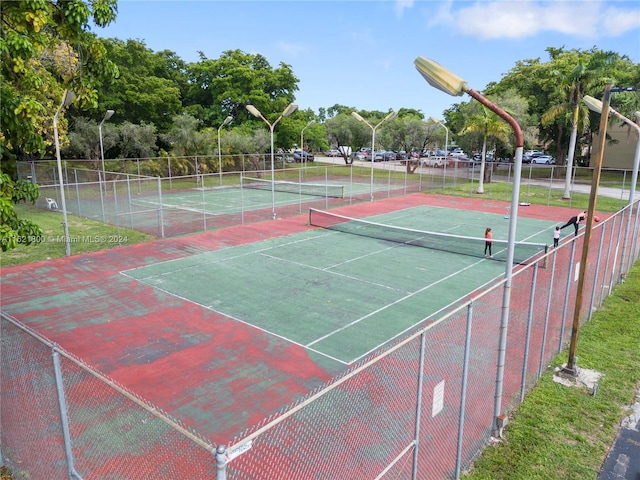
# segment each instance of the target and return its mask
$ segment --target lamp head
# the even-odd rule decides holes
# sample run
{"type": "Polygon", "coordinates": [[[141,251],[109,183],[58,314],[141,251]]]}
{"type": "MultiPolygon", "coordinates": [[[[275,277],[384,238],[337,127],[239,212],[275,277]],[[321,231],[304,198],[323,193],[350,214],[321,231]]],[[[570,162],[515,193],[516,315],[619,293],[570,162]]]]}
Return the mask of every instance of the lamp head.
{"type": "Polygon", "coordinates": [[[254,106],[250,104],[248,105],[246,105],[247,110],[254,116],[259,118],[263,117],[262,116],[259,110],[254,106]]]}
{"type": "Polygon", "coordinates": [[[418,57],[414,62],[416,69],[431,86],[440,90],[453,96],[460,96],[470,89],[468,85],[464,80],[447,70],[436,62],[424,57],[418,57]]]}
{"type": "Polygon", "coordinates": [[[113,115],[115,113],[114,110],[107,110],[103,119],[103,121],[106,121],[110,119],[113,115]]]}
{"type": "Polygon", "coordinates": [[[316,120],[314,119],[310,121],[309,121],[307,125],[308,126],[309,126],[316,122],[316,120]]]}
{"type": "Polygon", "coordinates": [[[591,96],[587,95],[583,96],[583,101],[589,109],[597,113],[602,113],[603,105],[602,101],[599,100],[591,96]]]}
{"type": "Polygon", "coordinates": [[[435,117],[431,116],[430,118],[429,116],[429,120],[435,123],[440,123],[439,120],[438,121],[435,117]]]}
{"type": "Polygon", "coordinates": [[[351,115],[355,118],[360,121],[364,121],[364,118],[357,113],[358,112],[353,111],[352,113],[351,111],[351,115]]]}
{"type": "Polygon", "coordinates": [[[297,104],[293,103],[292,103],[290,104],[289,104],[282,114],[283,117],[286,117],[290,115],[298,108],[297,104]]]}
{"type": "Polygon", "coordinates": [[[224,126],[231,122],[233,119],[233,117],[231,116],[227,116],[223,122],[222,126],[224,126]]]}
{"type": "Polygon", "coordinates": [[[396,111],[392,111],[385,117],[383,121],[387,121],[393,119],[397,114],[397,112],[396,111]]]}

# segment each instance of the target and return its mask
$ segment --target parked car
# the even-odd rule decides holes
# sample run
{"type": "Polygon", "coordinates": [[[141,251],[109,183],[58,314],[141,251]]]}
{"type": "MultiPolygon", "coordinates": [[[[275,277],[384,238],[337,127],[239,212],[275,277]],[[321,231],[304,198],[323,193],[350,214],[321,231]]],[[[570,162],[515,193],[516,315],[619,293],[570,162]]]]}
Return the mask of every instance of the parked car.
{"type": "Polygon", "coordinates": [[[444,157],[439,157],[434,156],[430,157],[427,157],[421,160],[421,162],[422,166],[439,168],[444,166],[445,161],[444,157]]]}
{"type": "Polygon", "coordinates": [[[404,160],[408,159],[408,155],[406,151],[402,150],[401,150],[396,153],[396,160],[404,160]]]}
{"type": "Polygon", "coordinates": [[[395,151],[387,151],[383,152],[384,161],[395,161],[397,155],[395,151]]]}
{"type": "Polygon", "coordinates": [[[373,155],[373,160],[374,162],[378,161],[382,161],[386,160],[385,156],[386,152],[384,151],[375,151],[373,155]]]}
{"type": "Polygon", "coordinates": [[[298,163],[305,162],[313,162],[314,160],[314,155],[306,151],[303,151],[299,149],[298,150],[294,150],[293,154],[293,158],[294,162],[298,163]]]}
{"type": "Polygon", "coordinates": [[[330,157],[341,157],[342,155],[342,153],[337,149],[331,149],[327,152],[327,156],[330,157]]]}
{"type": "Polygon", "coordinates": [[[451,151],[450,155],[456,157],[462,157],[466,156],[464,151],[463,150],[459,148],[456,148],[451,151]]]}
{"type": "Polygon", "coordinates": [[[551,155],[547,155],[545,154],[543,155],[539,155],[531,157],[531,163],[536,164],[545,164],[549,165],[551,164],[555,164],[555,159],[551,155]]]}

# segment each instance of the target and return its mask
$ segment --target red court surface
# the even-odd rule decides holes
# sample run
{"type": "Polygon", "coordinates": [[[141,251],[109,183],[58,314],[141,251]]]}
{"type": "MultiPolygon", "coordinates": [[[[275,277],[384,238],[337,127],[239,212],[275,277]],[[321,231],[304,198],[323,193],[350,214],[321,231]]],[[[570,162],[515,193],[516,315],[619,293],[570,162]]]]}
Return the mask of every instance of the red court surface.
{"type": "MultiPolygon", "coordinates": [[[[96,253],[80,255],[2,269],[2,309],[115,381],[198,432],[213,443],[224,443],[326,383],[344,370],[345,366],[311,354],[300,346],[121,275],[121,271],[209,251],[303,231],[309,228],[306,215],[239,226],[187,236],[115,248],[96,253]]],[[[332,210],[343,215],[363,218],[421,205],[429,205],[504,214],[509,203],[438,195],[413,194],[407,196],[354,205],[332,210]]],[[[574,209],[531,205],[519,208],[519,216],[563,222],[576,213],[574,209]]]]}

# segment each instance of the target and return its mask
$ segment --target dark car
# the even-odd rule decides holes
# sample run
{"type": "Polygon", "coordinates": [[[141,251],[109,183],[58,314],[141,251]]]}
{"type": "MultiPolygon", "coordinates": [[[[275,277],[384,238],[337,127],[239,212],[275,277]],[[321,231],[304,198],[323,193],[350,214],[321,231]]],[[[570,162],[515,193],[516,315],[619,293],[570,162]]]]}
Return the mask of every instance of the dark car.
{"type": "Polygon", "coordinates": [[[299,149],[298,150],[294,150],[293,154],[293,158],[294,162],[298,163],[305,162],[313,162],[314,160],[314,155],[306,151],[303,151],[299,149]]]}

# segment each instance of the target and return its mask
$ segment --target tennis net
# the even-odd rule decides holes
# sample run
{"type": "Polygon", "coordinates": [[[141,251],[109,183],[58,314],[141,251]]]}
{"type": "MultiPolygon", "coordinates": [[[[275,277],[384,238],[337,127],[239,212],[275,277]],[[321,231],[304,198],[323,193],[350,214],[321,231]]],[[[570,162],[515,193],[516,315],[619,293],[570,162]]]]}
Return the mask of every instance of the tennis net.
{"type": "Polygon", "coordinates": [[[274,191],[308,195],[321,197],[344,198],[344,185],[319,184],[285,181],[281,181],[277,180],[272,182],[271,180],[253,177],[241,176],[241,184],[243,188],[266,190],[272,190],[272,184],[274,191]]]}
{"type": "MultiPolygon", "coordinates": [[[[469,256],[484,257],[484,251],[485,239],[444,233],[425,231],[371,222],[311,208],[309,212],[309,225],[332,230],[414,246],[450,252],[469,256]]],[[[526,264],[548,250],[548,245],[544,244],[528,242],[515,242],[514,257],[514,264],[526,264]]],[[[493,239],[492,244],[493,260],[507,261],[507,251],[508,241],[493,239]]]]}

